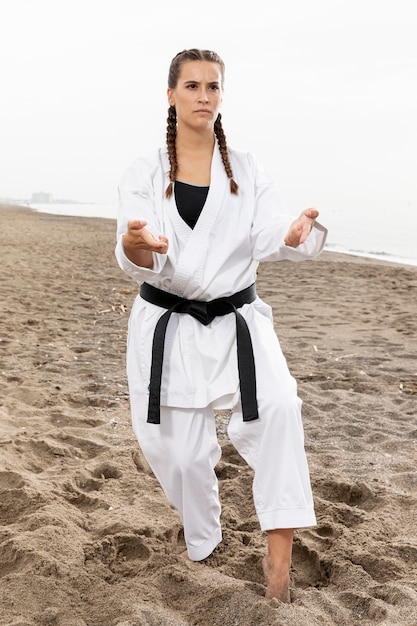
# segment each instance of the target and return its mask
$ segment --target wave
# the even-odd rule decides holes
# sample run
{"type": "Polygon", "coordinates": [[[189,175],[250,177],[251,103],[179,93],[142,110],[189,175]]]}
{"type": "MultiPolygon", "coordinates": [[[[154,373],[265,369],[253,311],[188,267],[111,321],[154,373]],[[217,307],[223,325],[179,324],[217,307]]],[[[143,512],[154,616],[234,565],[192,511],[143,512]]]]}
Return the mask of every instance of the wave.
{"type": "Polygon", "coordinates": [[[403,257],[385,252],[381,252],[352,249],[346,248],[338,244],[327,243],[325,247],[325,250],[358,257],[374,259],[387,262],[405,265],[417,266],[417,258],[403,257]]]}

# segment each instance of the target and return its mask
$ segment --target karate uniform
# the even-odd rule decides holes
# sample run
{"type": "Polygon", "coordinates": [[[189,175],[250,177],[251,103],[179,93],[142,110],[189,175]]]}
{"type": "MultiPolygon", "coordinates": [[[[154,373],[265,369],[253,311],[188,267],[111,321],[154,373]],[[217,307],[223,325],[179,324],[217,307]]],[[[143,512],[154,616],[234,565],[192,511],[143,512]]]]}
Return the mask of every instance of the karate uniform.
{"type": "MultiPolygon", "coordinates": [[[[221,457],[216,435],[214,409],[234,409],[228,431],[231,442],[255,472],[253,491],[255,505],[262,529],[306,527],[316,524],[303,438],[301,403],[274,330],[270,307],[259,298],[239,309],[249,327],[255,360],[259,419],[249,422],[242,421],[238,376],[235,317],[233,313],[217,317],[206,327],[190,315],[173,313],[169,322],[165,343],[161,391],[161,421],[159,425],[147,423],[148,396],[153,334],[157,321],[166,310],[138,296],[133,306],[129,322],[127,365],[133,427],[142,450],[171,503],[178,509],[183,523],[188,553],[192,561],[206,558],[221,540],[220,507],[214,466],[221,457]]],[[[276,186],[257,164],[252,155],[230,149],[230,163],[239,188],[238,195],[232,195],[217,144],[212,161],[210,188],[205,205],[193,230],[184,222],[177,211],[174,194],[167,200],[164,192],[168,184],[169,161],[166,151],[160,150],[154,157],[138,159],[128,170],[121,182],[116,255],[120,267],[140,284],[144,282],[187,299],[209,301],[239,292],[255,282],[259,262],[287,259],[299,261],[316,256],[324,246],[327,231],[317,222],[305,243],[295,249],[284,245],[284,238],[294,218],[284,212],[276,186]],[[137,267],[125,257],[122,241],[129,220],[147,220],[147,228],[157,237],[162,233],[170,241],[167,255],[153,254],[153,269],[137,267]]]]}

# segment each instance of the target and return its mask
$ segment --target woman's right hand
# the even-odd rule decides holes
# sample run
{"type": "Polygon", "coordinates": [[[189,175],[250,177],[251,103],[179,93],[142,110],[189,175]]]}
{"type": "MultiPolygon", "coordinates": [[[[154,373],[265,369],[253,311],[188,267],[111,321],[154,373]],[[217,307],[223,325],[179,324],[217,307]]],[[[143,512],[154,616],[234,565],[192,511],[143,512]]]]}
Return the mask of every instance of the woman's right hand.
{"type": "Polygon", "coordinates": [[[153,268],[153,262],[152,253],[166,254],[168,250],[168,239],[162,235],[157,239],[146,226],[147,222],[143,220],[128,221],[128,228],[122,239],[125,253],[129,260],[140,267],[153,268]]]}

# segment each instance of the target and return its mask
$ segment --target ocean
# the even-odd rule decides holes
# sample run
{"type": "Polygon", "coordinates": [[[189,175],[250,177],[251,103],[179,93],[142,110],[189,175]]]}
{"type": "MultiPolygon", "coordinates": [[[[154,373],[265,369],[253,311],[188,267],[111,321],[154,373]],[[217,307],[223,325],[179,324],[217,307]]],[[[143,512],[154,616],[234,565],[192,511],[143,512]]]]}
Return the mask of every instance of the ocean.
{"type": "MultiPolygon", "coordinates": [[[[336,211],[322,212],[319,219],[329,230],[326,249],[332,251],[408,265],[417,266],[417,210],[406,209],[389,212],[385,212],[381,210],[370,211],[350,210],[348,214],[336,211]]],[[[51,203],[49,204],[29,204],[31,209],[52,214],[117,219],[117,208],[116,204],[86,203],[51,203]]]]}

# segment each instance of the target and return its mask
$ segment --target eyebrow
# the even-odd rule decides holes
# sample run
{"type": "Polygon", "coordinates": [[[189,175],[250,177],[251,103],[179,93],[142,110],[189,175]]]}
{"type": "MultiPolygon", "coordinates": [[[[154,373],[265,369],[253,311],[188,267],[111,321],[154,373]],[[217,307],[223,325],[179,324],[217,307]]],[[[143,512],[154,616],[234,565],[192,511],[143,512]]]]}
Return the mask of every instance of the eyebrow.
{"type": "MultiPolygon", "coordinates": [[[[193,80],[187,80],[189,81],[184,81],[184,85],[191,84],[200,84],[201,81],[193,80]]],[[[220,81],[209,81],[208,84],[211,85],[220,85],[220,81]]]]}

